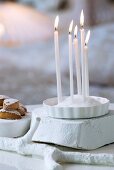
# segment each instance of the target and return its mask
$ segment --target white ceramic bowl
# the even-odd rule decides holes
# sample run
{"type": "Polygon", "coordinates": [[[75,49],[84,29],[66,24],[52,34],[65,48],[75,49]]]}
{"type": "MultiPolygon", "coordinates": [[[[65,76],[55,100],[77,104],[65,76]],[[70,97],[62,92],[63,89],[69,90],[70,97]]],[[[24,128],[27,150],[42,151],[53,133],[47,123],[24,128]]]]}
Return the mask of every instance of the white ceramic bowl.
{"type": "Polygon", "coordinates": [[[109,103],[110,103],[108,99],[100,97],[94,96],[90,96],[92,97],[96,99],[96,100],[100,102],[100,104],[94,106],[84,107],[79,107],[81,106],[75,107],[71,107],[71,106],[69,107],[65,106],[67,107],[58,106],[57,103],[57,98],[52,98],[48,99],[43,102],[43,106],[45,110],[47,116],[55,118],[73,119],[80,118],[89,118],[101,116],[107,114],[109,109],[109,103]]]}
{"type": "Polygon", "coordinates": [[[0,119],[0,137],[8,137],[12,138],[14,137],[18,137],[22,136],[26,134],[30,127],[30,123],[31,119],[30,115],[28,115],[24,116],[22,119],[16,120],[10,120],[0,119]]]}

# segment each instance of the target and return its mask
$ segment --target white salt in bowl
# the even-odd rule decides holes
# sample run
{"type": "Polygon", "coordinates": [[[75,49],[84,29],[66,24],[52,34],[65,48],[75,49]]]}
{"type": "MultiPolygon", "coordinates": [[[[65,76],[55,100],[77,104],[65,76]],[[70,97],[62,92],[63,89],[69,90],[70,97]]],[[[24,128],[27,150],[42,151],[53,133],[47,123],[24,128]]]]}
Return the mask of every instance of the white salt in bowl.
{"type": "Polygon", "coordinates": [[[16,120],[12,120],[0,119],[0,137],[7,137],[11,138],[18,137],[22,136],[26,134],[30,127],[30,124],[31,118],[29,114],[25,116],[21,119],[16,120]]]}
{"type": "MultiPolygon", "coordinates": [[[[72,119],[83,118],[89,118],[101,116],[107,114],[109,110],[109,105],[110,101],[106,98],[99,97],[95,96],[90,96],[89,98],[90,104],[83,104],[78,102],[79,100],[75,99],[77,100],[77,103],[72,105],[65,103],[64,105],[64,100],[65,102],[68,97],[64,97],[62,103],[58,105],[57,102],[57,98],[52,98],[48,99],[43,102],[43,106],[47,116],[54,118],[72,119]],[[95,102],[90,102],[93,101],[94,101],[95,99],[95,102]]],[[[74,96],[77,98],[78,95],[74,96]]],[[[79,97],[80,99],[80,96],[79,97]]]]}

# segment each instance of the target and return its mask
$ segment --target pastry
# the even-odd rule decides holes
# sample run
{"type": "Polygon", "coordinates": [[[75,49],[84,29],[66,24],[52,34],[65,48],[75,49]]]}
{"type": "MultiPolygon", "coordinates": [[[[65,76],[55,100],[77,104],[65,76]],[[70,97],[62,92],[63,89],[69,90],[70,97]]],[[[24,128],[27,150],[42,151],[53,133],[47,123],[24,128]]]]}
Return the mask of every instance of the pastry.
{"type": "Polygon", "coordinates": [[[1,106],[0,111],[0,119],[21,119],[23,115],[24,117],[27,112],[27,110],[24,105],[19,102],[19,100],[7,97],[8,96],[2,96],[1,94],[0,98],[0,102],[1,106]]]}
{"type": "Polygon", "coordinates": [[[9,98],[9,97],[4,95],[0,95],[0,108],[4,107],[3,106],[3,104],[4,100],[9,98]]]}
{"type": "Polygon", "coordinates": [[[27,108],[21,103],[19,103],[19,106],[23,108],[25,112],[27,112],[27,108]]]}
{"type": "Polygon", "coordinates": [[[20,112],[21,116],[25,116],[26,112],[27,114],[27,109],[26,108],[23,104],[19,103],[19,108],[16,110],[20,112]]]}
{"type": "Polygon", "coordinates": [[[3,103],[3,109],[6,110],[17,110],[19,107],[19,101],[17,99],[9,98],[10,99],[5,99],[3,103]]]}
{"type": "Polygon", "coordinates": [[[17,111],[16,110],[10,111],[12,110],[8,111],[7,111],[3,109],[1,109],[0,112],[0,119],[21,119],[21,114],[17,111]]]}

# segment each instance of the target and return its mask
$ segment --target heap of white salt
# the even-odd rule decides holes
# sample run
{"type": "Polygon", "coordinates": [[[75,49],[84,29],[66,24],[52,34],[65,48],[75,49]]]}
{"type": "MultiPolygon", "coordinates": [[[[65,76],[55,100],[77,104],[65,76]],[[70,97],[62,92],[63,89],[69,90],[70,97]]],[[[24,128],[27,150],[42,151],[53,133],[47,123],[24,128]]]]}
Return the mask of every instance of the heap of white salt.
{"type": "Polygon", "coordinates": [[[83,98],[83,96],[79,95],[75,95],[72,103],[71,101],[71,97],[68,97],[64,98],[62,102],[57,105],[59,107],[87,107],[96,106],[101,104],[100,98],[95,96],[90,96],[86,97],[85,101],[83,98]]]}

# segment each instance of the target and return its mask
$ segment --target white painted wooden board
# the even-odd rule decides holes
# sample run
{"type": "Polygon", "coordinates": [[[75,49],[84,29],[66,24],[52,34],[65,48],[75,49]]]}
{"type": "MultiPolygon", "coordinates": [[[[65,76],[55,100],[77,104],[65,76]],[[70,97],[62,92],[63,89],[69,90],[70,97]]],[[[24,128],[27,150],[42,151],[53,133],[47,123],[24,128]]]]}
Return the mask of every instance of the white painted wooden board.
{"type": "MultiPolygon", "coordinates": [[[[10,154],[7,158],[7,152],[5,156],[0,150],[0,165],[4,163],[5,164],[6,164],[5,168],[2,165],[2,169],[9,169],[14,170],[10,167],[15,167],[15,169],[26,169],[27,167],[31,168],[31,170],[38,165],[36,165],[34,161],[32,166],[32,162],[30,156],[31,155],[36,156],[42,156],[44,157],[45,165],[47,165],[47,166],[43,168],[43,167],[40,168],[40,164],[37,168],[40,170],[41,169],[48,169],[50,170],[55,169],[59,170],[63,167],[58,164],[63,162],[68,164],[69,163],[73,163],[77,164],[75,165],[69,165],[69,170],[77,168],[81,170],[86,168],[89,169],[91,168],[96,169],[106,169],[108,170],[114,168],[114,144],[105,146],[95,150],[90,151],[80,150],[73,149],[64,147],[59,147],[50,145],[35,143],[30,143],[32,135],[36,129],[39,124],[39,118],[36,122],[35,120],[37,120],[34,118],[45,116],[42,112],[42,109],[39,108],[39,112],[36,113],[38,114],[33,114],[32,117],[32,122],[30,131],[24,136],[20,138],[0,138],[0,149],[10,151],[14,151],[20,154],[29,155],[29,160],[28,158],[29,163],[24,159],[18,160],[18,158],[16,162],[16,155],[14,155],[9,161],[8,157],[11,158],[10,154]],[[77,165],[79,163],[82,164],[90,164],[110,166],[113,166],[113,167],[107,168],[103,166],[93,166],[85,166],[77,165]],[[30,167],[29,166],[30,163],[30,167]]],[[[34,107],[33,108],[30,107],[31,112],[32,111],[34,107]]],[[[22,156],[18,155],[17,156],[21,158],[21,157],[22,156]]],[[[38,108],[40,106],[34,106],[38,108]]],[[[38,163],[38,160],[35,161],[38,163]]],[[[66,167],[65,165],[65,169],[67,169],[66,167]]]]}
{"type": "MultiPolygon", "coordinates": [[[[32,140],[35,141],[50,143],[73,148],[79,149],[83,149],[90,150],[95,149],[110,143],[114,142],[114,111],[113,109],[109,111],[109,114],[100,117],[88,119],[69,120],[63,119],[59,119],[47,118],[43,115],[45,115],[43,108],[42,107],[42,112],[43,118],[41,115],[41,119],[38,127],[36,131],[33,136],[32,140]]],[[[34,112],[39,112],[37,108],[34,112]]]]}

